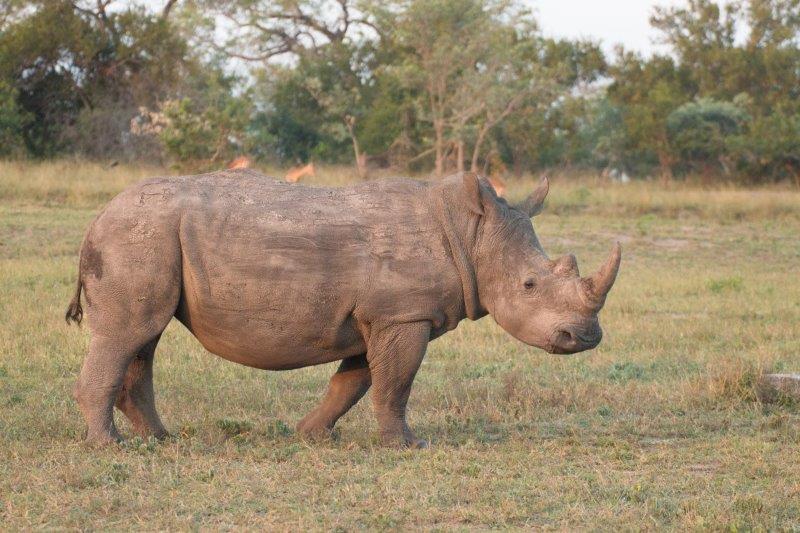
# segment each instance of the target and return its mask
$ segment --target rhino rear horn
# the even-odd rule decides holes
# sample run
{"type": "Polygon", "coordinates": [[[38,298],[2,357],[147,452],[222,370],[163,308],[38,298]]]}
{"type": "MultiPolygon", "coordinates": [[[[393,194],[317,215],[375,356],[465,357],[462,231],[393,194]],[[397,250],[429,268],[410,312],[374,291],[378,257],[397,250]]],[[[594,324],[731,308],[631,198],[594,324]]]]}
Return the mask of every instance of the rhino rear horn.
{"type": "Polygon", "coordinates": [[[621,245],[618,241],[614,246],[610,255],[606,262],[596,273],[589,277],[583,279],[585,289],[590,300],[597,305],[598,308],[602,306],[608,293],[615,282],[621,261],[621,256],[622,250],[621,245]]]}
{"type": "Polygon", "coordinates": [[[523,201],[515,206],[518,209],[525,213],[530,217],[533,217],[539,214],[543,209],[545,199],[549,191],[549,180],[546,176],[541,179],[539,184],[535,190],[523,201]]]}

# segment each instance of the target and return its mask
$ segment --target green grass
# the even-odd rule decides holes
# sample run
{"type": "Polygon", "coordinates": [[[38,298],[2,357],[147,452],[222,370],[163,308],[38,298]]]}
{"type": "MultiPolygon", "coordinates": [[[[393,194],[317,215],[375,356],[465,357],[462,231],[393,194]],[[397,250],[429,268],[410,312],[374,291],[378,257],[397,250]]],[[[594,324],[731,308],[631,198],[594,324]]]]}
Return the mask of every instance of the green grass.
{"type": "MultiPolygon", "coordinates": [[[[542,243],[551,256],[574,251],[586,273],[601,263],[615,239],[625,248],[621,274],[600,317],[607,335],[597,350],[569,357],[552,356],[514,341],[488,318],[461,327],[431,344],[410,398],[410,421],[420,436],[432,440],[432,449],[420,452],[380,448],[367,398],[340,422],[336,440],[311,444],[296,437],[292,427],[319,399],[334,365],[273,374],[246,368],[207,354],[179,324],[170,324],[156,357],[157,402],[166,425],[177,437],[164,443],[137,439],[97,451],[82,444],[83,422],[70,395],[87,343],[86,331],[63,324],[63,311],[73,291],[77,251],[84,227],[107,199],[129,182],[166,171],[58,162],[34,165],[0,164],[0,529],[350,529],[546,528],[551,529],[791,529],[800,526],[800,414],[796,405],[759,405],[753,386],[761,371],[800,371],[800,194],[789,190],[684,190],[647,184],[612,185],[586,178],[577,181],[555,178],[548,209],[534,221],[542,243]]],[[[346,169],[320,169],[317,183],[340,184],[349,180],[346,169]]],[[[535,182],[532,178],[511,181],[509,194],[516,199],[535,182]]]]}

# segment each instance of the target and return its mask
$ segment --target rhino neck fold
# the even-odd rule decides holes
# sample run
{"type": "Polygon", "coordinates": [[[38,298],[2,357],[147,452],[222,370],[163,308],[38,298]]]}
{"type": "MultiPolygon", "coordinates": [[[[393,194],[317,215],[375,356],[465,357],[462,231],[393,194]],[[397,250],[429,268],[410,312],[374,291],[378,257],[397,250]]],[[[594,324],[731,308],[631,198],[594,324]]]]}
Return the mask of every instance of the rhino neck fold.
{"type": "MultiPolygon", "coordinates": [[[[486,315],[486,311],[481,304],[478,291],[477,278],[474,265],[459,231],[457,231],[450,212],[449,203],[445,199],[445,195],[439,193],[436,197],[437,206],[434,210],[447,239],[453,260],[461,281],[463,298],[466,315],[470,320],[476,320],[486,315]]],[[[477,233],[479,219],[479,215],[470,215],[465,238],[470,247],[474,244],[477,233]]]]}

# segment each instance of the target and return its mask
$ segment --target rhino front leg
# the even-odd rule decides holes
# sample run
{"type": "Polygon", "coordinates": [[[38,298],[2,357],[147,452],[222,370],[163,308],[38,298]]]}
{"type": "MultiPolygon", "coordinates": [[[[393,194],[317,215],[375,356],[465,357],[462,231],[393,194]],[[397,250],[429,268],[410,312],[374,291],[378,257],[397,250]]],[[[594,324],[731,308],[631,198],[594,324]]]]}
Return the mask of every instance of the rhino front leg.
{"type": "Polygon", "coordinates": [[[297,429],[304,437],[309,438],[325,437],[329,435],[338,419],[342,416],[362,398],[369,388],[371,383],[371,377],[366,355],[359,355],[342,360],[337,372],[332,376],[324,398],[319,405],[312,411],[298,424],[297,429]]]}
{"type": "Polygon", "coordinates": [[[413,380],[425,354],[430,337],[430,322],[417,322],[391,325],[372,332],[369,340],[367,357],[373,384],[372,401],[382,440],[387,445],[397,444],[413,447],[422,448],[427,446],[427,442],[417,438],[406,422],[406,408],[413,380]]]}

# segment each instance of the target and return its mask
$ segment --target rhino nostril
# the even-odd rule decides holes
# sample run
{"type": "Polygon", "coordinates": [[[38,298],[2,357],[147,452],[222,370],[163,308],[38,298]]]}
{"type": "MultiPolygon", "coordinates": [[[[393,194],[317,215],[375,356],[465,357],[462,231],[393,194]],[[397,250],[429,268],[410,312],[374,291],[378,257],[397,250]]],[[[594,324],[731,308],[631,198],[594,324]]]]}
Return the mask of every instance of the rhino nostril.
{"type": "Polygon", "coordinates": [[[557,337],[559,344],[564,345],[570,345],[575,343],[576,339],[575,335],[569,331],[565,330],[558,330],[557,337]]]}

